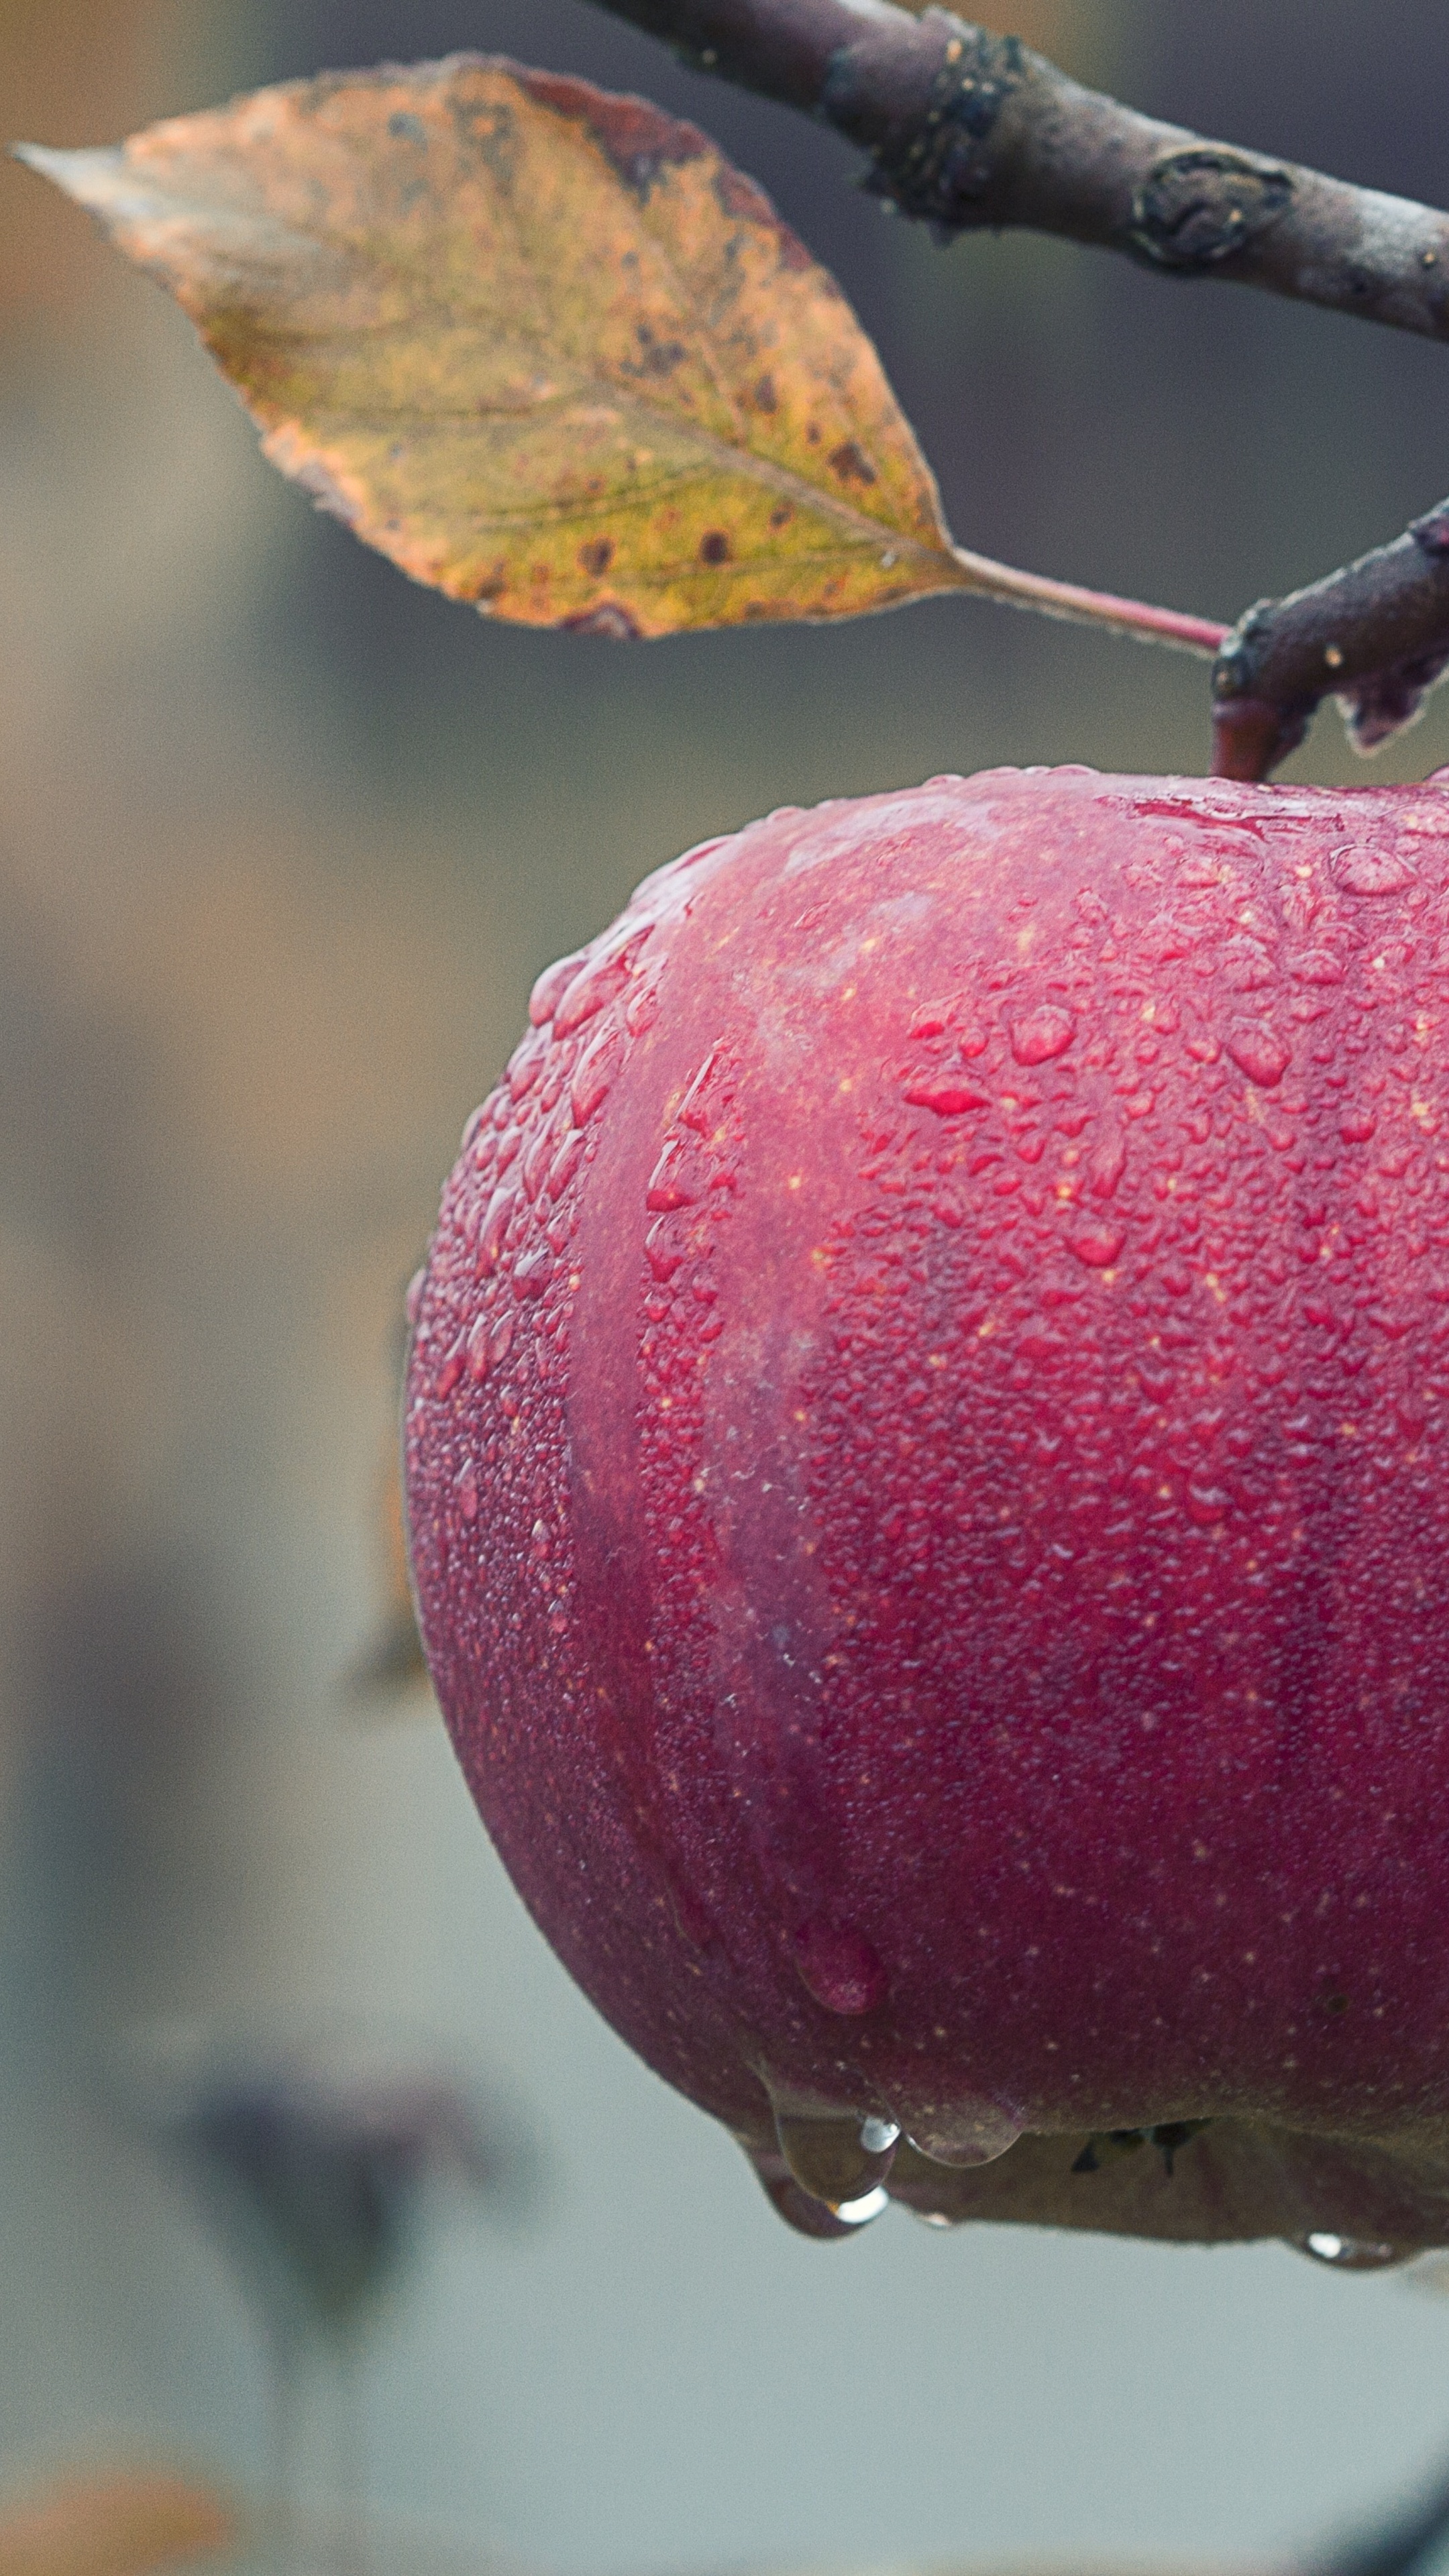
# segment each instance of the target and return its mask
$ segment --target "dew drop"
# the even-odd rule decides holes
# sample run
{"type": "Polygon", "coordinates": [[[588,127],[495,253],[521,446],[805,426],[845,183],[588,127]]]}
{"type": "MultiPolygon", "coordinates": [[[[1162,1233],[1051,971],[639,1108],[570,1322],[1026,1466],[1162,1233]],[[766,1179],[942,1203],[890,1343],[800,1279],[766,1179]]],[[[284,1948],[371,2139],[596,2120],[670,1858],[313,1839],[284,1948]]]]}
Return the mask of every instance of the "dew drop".
{"type": "Polygon", "coordinates": [[[1377,1122],[1376,1115],[1370,1110],[1347,1112],[1340,1121],[1340,1137],[1344,1143],[1365,1143],[1371,1140],[1376,1130],[1377,1122]]]}
{"type": "Polygon", "coordinates": [[[520,1177],[525,1198],[531,1204],[536,1201],[551,1161],[557,1140],[552,1125],[544,1124],[532,1140],[520,1162],[520,1177]]]}
{"type": "Polygon", "coordinates": [[[1314,2231],[1299,2239],[1289,2240],[1297,2250],[1319,2263],[1342,2271],[1370,2271],[1386,2269],[1413,2259],[1418,2249],[1389,2243],[1359,2240],[1326,2231],[1314,2231]]]}
{"type": "Polygon", "coordinates": [[[520,1300],[537,1298],[543,1291],[552,1275],[554,1262],[551,1252],[546,1247],[540,1246],[515,1263],[512,1274],[513,1294],[520,1300]]]}
{"type": "Polygon", "coordinates": [[[924,1079],[907,1084],[904,1095],[908,1104],[928,1109],[943,1117],[989,1106],[989,1097],[976,1086],[960,1079],[944,1076],[938,1079],[924,1079]]]}
{"type": "Polygon", "coordinates": [[[1250,1081],[1261,1088],[1273,1088],[1280,1082],[1291,1061],[1291,1051],[1271,1029],[1258,1024],[1241,1023],[1230,1030],[1224,1038],[1225,1051],[1250,1081]]]}
{"type": "Polygon", "coordinates": [[[529,1020],[536,1029],[546,1023],[553,1015],[557,1002],[584,962],[586,951],[581,950],[569,954],[543,970],[533,985],[529,1003],[529,1020]]]}
{"type": "Polygon", "coordinates": [[[1069,1248],[1077,1259],[1087,1267],[1107,1269],[1116,1261],[1125,1241],[1125,1230],[1096,1224],[1082,1229],[1070,1238],[1069,1248]]]}
{"type": "Polygon", "coordinates": [[[470,1525],[476,1520],[479,1502],[477,1479],[470,1467],[459,1480],[457,1490],[460,1512],[465,1523],[470,1525]]]}
{"type": "Polygon", "coordinates": [[[646,1206],[652,1212],[667,1213],[693,1204],[698,1195],[697,1189],[690,1185],[681,1166],[680,1144],[675,1141],[665,1145],[647,1185],[646,1206]]]}
{"type": "Polygon", "coordinates": [[[645,1251],[653,1277],[662,1284],[667,1284],[681,1265],[684,1256],[674,1231],[662,1216],[649,1230],[645,1238],[645,1251]]]}
{"type": "Polygon", "coordinates": [[[1382,896],[1398,892],[1413,881],[1414,872],[1407,862],[1394,853],[1374,850],[1362,845],[1348,845],[1333,853],[1329,862],[1330,871],[1336,883],[1346,892],[1366,897],[1382,896]]]}
{"type": "Polygon", "coordinates": [[[630,1037],[642,1035],[652,1026],[659,1010],[659,973],[657,969],[639,980],[629,997],[625,1007],[625,1024],[630,1037]]]}
{"type": "Polygon", "coordinates": [[[560,1198],[577,1170],[585,1149],[585,1138],[576,1130],[567,1136],[555,1155],[547,1176],[546,1187],[548,1196],[554,1200],[560,1198]]]}
{"type": "Polygon", "coordinates": [[[462,1376],[465,1364],[465,1345],[460,1337],[443,1361],[436,1382],[436,1394],[440,1400],[446,1400],[453,1392],[462,1376]]]}
{"type": "Polygon", "coordinates": [[[480,1230],[476,1268],[479,1277],[485,1276],[497,1266],[511,1218],[518,1201],[518,1191],[512,1184],[496,1188],[489,1202],[480,1230]]]}
{"type": "Polygon", "coordinates": [[[842,2240],[856,2233],[888,2204],[884,2190],[873,2190],[854,2202],[833,2206],[807,2193],[796,2180],[781,2155],[758,2151],[746,2145],[746,2154],[775,2212],[797,2233],[818,2240],[842,2240]]]}
{"type": "Polygon", "coordinates": [[[1015,2144],[1024,2129],[1020,2118],[1004,2106],[985,2096],[962,2098],[914,2116],[909,2131],[910,2143],[924,2156],[941,2165],[968,2168],[995,2161],[1015,2144]]]}
{"type": "Polygon", "coordinates": [[[405,1310],[407,1322],[411,1329],[416,1326],[427,1278],[427,1268],[424,1264],[416,1270],[409,1281],[405,1295],[405,1310]]]}
{"type": "Polygon", "coordinates": [[[877,2186],[857,2199],[836,2205],[835,2215],[848,2229],[853,2231],[871,2223],[882,2214],[889,2205],[889,2195],[883,2186],[877,2186]]]}
{"type": "Polygon", "coordinates": [[[883,2183],[893,2162],[895,2134],[885,2148],[872,2153],[862,2144],[861,2123],[856,2116],[793,2110],[786,2104],[776,2103],[776,2131],[781,2153],[794,2178],[809,2195],[836,2208],[859,2200],[883,2183]]]}
{"type": "Polygon", "coordinates": [[[508,1355],[512,1344],[514,1329],[512,1317],[505,1315],[493,1328],[488,1345],[488,1368],[492,1370],[502,1366],[508,1355]]]}
{"type": "Polygon", "coordinates": [[[553,1032],[556,1039],[567,1035],[594,1016],[622,991],[632,972],[636,958],[653,934],[654,923],[627,918],[561,993],[554,1010],[553,1032]]]}
{"type": "Polygon", "coordinates": [[[894,2147],[900,2137],[900,2125],[886,2116],[869,2114],[860,2124],[860,2141],[863,2149],[870,2154],[881,2154],[894,2147]]]}
{"type": "Polygon", "coordinates": [[[601,1105],[611,1086],[623,1058],[625,1039],[622,1027],[613,1027],[600,1034],[582,1055],[574,1074],[571,1089],[571,1107],[576,1126],[582,1130],[601,1105]]]}
{"type": "Polygon", "coordinates": [[[538,1081],[547,1049],[547,1042],[538,1031],[531,1030],[514,1050],[506,1069],[506,1077],[511,1098],[516,1106],[529,1093],[538,1081]]]}
{"type": "Polygon", "coordinates": [[[490,1321],[486,1314],[476,1320],[469,1333],[466,1344],[466,1356],[469,1373],[476,1382],[484,1382],[492,1365],[490,1321]]]}
{"type": "Polygon", "coordinates": [[[833,1924],[824,1917],[814,1917],[801,1928],[795,1940],[795,1967],[808,1992],[827,2010],[843,2016],[858,2016],[873,2010],[885,1997],[888,1982],[881,1962],[870,1943],[854,1926],[833,1924]]]}
{"type": "Polygon", "coordinates": [[[1009,1033],[1012,1053],[1016,1061],[1023,1066],[1035,1066],[1059,1057],[1070,1047],[1076,1032],[1076,1022],[1071,1013],[1052,1005],[1042,1005],[1009,1022],[1009,1033]]]}

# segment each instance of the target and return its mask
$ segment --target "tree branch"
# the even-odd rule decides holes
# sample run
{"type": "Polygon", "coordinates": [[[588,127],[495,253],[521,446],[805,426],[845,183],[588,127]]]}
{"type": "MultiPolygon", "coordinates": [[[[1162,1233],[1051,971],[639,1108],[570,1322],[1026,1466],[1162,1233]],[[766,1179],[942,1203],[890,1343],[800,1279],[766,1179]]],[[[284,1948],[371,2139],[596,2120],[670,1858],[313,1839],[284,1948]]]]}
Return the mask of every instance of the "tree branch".
{"type": "Polygon", "coordinates": [[[1262,601],[1247,612],[1220,648],[1213,676],[1215,772],[1230,777],[1261,780],[1297,746],[1324,696],[1338,696],[1356,748],[1369,752],[1416,717],[1425,694],[1449,664],[1449,504],[1448,500],[1417,521],[1400,538],[1280,601],[1262,601]]]}
{"type": "Polygon", "coordinates": [[[970,229],[1027,228],[1118,251],[1173,274],[1234,280],[1435,338],[1449,339],[1449,216],[1160,123],[1080,85],[1012,37],[997,36],[933,6],[917,17],[890,0],[598,0],[598,4],[668,43],[686,62],[825,121],[873,157],[869,186],[904,213],[929,222],[943,239],[970,229]]]}

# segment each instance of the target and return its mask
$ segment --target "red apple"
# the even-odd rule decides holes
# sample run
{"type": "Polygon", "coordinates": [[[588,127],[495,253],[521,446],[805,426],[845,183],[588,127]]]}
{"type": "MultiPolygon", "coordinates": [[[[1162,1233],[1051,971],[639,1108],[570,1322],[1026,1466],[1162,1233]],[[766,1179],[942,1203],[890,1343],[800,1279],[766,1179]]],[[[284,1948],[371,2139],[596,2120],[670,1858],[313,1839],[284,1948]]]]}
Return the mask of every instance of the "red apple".
{"type": "Polygon", "coordinates": [[[893,2195],[937,2219],[1018,2217],[1195,2240],[1283,2233],[1351,2262],[1449,2241],[1449,803],[1441,787],[1351,791],[1000,771],[769,818],[661,869],[603,938],[542,976],[506,1078],[469,1125],[417,1296],[405,1435],[415,1578],[431,1673],[478,1804],[525,1902],[589,1996],[648,2062],[742,2137],[787,2216],[836,2233],[893,2195]]]}

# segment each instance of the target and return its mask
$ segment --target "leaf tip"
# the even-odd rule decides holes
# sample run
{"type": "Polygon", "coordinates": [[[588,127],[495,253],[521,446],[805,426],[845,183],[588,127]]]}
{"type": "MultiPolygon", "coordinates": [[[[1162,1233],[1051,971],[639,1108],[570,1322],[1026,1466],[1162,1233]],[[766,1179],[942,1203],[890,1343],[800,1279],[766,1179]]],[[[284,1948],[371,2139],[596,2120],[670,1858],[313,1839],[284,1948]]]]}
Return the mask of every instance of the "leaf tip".
{"type": "Polygon", "coordinates": [[[116,211],[116,178],[124,159],[121,147],[105,146],[62,149],[19,141],[9,145],[9,155],[51,181],[76,202],[95,212],[110,214],[116,211]]]}

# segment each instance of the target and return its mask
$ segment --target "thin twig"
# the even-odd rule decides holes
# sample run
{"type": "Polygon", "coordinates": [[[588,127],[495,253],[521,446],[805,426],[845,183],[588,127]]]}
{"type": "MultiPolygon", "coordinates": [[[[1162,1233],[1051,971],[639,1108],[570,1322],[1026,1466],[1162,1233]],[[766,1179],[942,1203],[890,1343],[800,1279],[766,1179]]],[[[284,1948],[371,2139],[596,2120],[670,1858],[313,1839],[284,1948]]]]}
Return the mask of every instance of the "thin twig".
{"type": "Polygon", "coordinates": [[[1324,696],[1339,697],[1355,747],[1369,752],[1416,718],[1425,694],[1449,664],[1449,507],[1447,500],[1394,541],[1283,600],[1260,602],[1241,619],[1218,653],[1213,679],[1215,768],[1219,775],[1261,780],[1297,746],[1324,696]]]}
{"type": "Polygon", "coordinates": [[[934,7],[917,17],[889,0],[598,0],[598,4],[668,43],[686,62],[826,121],[873,158],[870,185],[890,203],[948,237],[969,228],[1027,228],[1118,251],[1174,274],[1238,281],[1432,337],[1449,339],[1449,217],[1438,211],[1160,123],[1077,83],[1015,38],[997,36],[934,7]]]}

